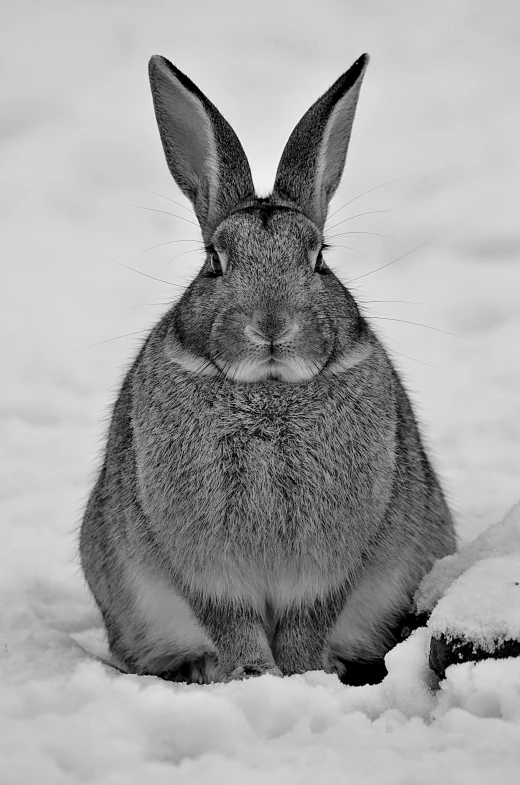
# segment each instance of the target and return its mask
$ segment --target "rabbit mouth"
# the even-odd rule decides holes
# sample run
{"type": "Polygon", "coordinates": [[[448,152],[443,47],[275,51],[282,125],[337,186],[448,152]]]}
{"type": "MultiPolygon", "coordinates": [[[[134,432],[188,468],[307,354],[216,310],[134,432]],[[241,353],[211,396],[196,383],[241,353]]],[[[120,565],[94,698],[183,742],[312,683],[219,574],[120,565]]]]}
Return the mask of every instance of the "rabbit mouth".
{"type": "Polygon", "coordinates": [[[302,383],[308,381],[321,372],[323,364],[309,358],[294,354],[286,355],[271,351],[265,356],[244,356],[227,361],[222,355],[209,360],[183,349],[177,341],[172,341],[164,348],[168,359],[188,372],[198,376],[217,376],[221,373],[231,380],[238,382],[250,382],[275,381],[289,383],[302,383]]]}
{"type": "Polygon", "coordinates": [[[231,363],[225,370],[226,376],[236,382],[255,382],[272,381],[296,384],[311,381],[321,370],[321,366],[302,357],[295,356],[283,357],[272,354],[264,359],[252,359],[248,358],[231,363]]]}

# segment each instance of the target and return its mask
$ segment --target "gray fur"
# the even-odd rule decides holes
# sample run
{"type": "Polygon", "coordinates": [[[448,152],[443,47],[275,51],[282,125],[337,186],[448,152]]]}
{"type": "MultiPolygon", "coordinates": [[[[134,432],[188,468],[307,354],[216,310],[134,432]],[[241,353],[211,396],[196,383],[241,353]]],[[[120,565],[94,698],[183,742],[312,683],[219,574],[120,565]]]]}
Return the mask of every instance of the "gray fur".
{"type": "Polygon", "coordinates": [[[103,614],[112,652],[127,670],[196,682],[233,679],[267,672],[287,674],[322,668],[354,682],[359,664],[377,663],[396,641],[417,586],[435,560],[455,550],[453,523],[439,484],[425,454],[407,395],[391,362],[346,289],[321,261],[323,221],[321,199],[329,199],[338,184],[366,59],[361,59],[308,112],[290,139],[279,166],[273,196],[261,200],[248,192],[248,165],[239,142],[215,108],[189,80],[163,58],[152,58],[150,72],[154,97],[159,126],[170,170],[195,205],[207,247],[205,264],[184,294],[152,331],[125,380],[114,409],[103,467],[86,509],[79,543],[84,574],[103,614]],[[227,128],[234,137],[214,131],[208,142],[218,171],[195,159],[190,137],[199,107],[209,114],[202,140],[209,129],[227,128]],[[306,165],[297,165],[298,145],[306,165]]]}

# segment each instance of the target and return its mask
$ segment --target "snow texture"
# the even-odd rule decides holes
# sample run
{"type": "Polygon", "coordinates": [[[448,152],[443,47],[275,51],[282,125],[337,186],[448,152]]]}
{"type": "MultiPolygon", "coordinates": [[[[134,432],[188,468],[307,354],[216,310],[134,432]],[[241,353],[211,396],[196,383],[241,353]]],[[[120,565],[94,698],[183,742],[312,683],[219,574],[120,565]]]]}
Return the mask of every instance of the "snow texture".
{"type": "Polygon", "coordinates": [[[486,651],[492,652],[496,644],[508,640],[520,640],[520,554],[498,558],[486,559],[479,562],[458,578],[435,608],[427,626],[432,634],[436,636],[442,633],[449,639],[458,636],[478,645],[486,651]]]}
{"type": "Polygon", "coordinates": [[[3,4],[0,45],[3,79],[0,100],[0,219],[2,374],[0,393],[0,593],[0,780],[3,785],[164,785],[171,783],[335,783],[391,785],[518,782],[520,770],[520,658],[452,666],[437,691],[427,666],[428,631],[419,630],[388,655],[389,676],[379,685],[349,689],[323,673],[205,687],[178,685],[119,673],[85,651],[105,652],[98,613],[86,590],[77,563],[77,527],[98,464],[109,408],[116,390],[145,333],[189,281],[201,261],[200,234],[183,204],[164,163],[147,84],[146,63],[152,52],[167,55],[203,89],[234,126],[248,153],[259,189],[268,190],[285,140],[303,112],[364,50],[373,55],[360,98],[345,176],[331,209],[328,261],[352,290],[391,353],[411,393],[428,444],[455,510],[461,543],[471,541],[520,499],[520,346],[518,187],[520,180],[520,110],[518,101],[520,6],[516,0],[439,0],[435,3],[379,0],[267,0],[263,2],[143,0],[21,0],[3,4]]]}
{"type": "Polygon", "coordinates": [[[416,595],[415,601],[418,613],[431,613],[427,627],[433,636],[445,635],[449,639],[460,637],[480,646],[484,651],[492,652],[497,645],[507,640],[520,641],[520,502],[509,511],[502,521],[491,526],[457,553],[439,560],[423,581],[416,595]]]}
{"type": "MultiPolygon", "coordinates": [[[[446,594],[454,582],[459,586],[473,585],[473,593],[477,592],[480,601],[484,601],[485,592],[492,592],[495,581],[503,583],[505,592],[508,579],[519,580],[520,548],[520,502],[508,512],[503,520],[491,526],[470,543],[456,553],[439,560],[428,575],[424,578],[415,598],[416,606],[419,613],[430,613],[442,597],[446,601],[446,594]],[[464,573],[483,559],[493,563],[471,571],[472,577],[465,578],[464,582],[456,580],[464,573]],[[479,581],[484,581],[485,585],[479,586],[479,581]],[[503,559],[497,557],[509,557],[503,559]]],[[[520,617],[520,596],[515,603],[516,612],[520,617]]],[[[465,592],[457,590],[460,596],[465,592]]],[[[477,607],[472,615],[479,612],[477,607]]],[[[475,605],[479,604],[475,597],[475,605]]]]}

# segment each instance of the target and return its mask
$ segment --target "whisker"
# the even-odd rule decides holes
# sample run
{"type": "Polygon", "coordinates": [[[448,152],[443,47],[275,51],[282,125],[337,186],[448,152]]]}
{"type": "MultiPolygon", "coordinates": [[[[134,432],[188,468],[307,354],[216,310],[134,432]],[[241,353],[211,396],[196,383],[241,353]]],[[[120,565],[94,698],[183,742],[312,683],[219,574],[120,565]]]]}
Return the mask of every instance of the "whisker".
{"type": "Polygon", "coordinates": [[[350,250],[359,255],[368,261],[370,261],[368,257],[364,254],[356,249],[355,249],[351,247],[340,245],[334,245],[328,246],[332,249],[339,248],[350,250]]]}
{"type": "Polygon", "coordinates": [[[460,338],[464,338],[466,337],[459,334],[455,334],[435,327],[407,320],[389,317],[371,316],[368,318],[372,319],[385,320],[399,322],[423,327],[423,328],[431,330],[455,337],[460,338]]]}
{"type": "Polygon", "coordinates": [[[130,306],[127,307],[130,309],[132,309],[144,307],[148,307],[165,306],[170,304],[170,302],[168,301],[165,301],[161,302],[147,303],[141,304],[137,304],[130,306]]]}
{"type": "Polygon", "coordinates": [[[152,276],[127,265],[109,257],[103,256],[103,258],[126,269],[148,278],[168,285],[173,287],[182,288],[172,282],[171,282],[152,276]]]}
{"type": "MultiPolygon", "coordinates": [[[[392,337],[386,334],[384,334],[382,339],[391,341],[402,349],[406,349],[406,346],[392,337]]],[[[376,333],[377,331],[374,325],[370,325],[372,330],[376,333]]],[[[365,318],[368,322],[370,318],[365,315],[365,318]]],[[[381,337],[378,333],[378,337],[381,341],[381,337]]]]}
{"type": "MultiPolygon", "coordinates": [[[[182,242],[188,242],[201,243],[197,240],[176,239],[168,241],[159,243],[144,250],[139,253],[133,258],[137,258],[147,252],[159,247],[170,244],[182,242]]],[[[204,244],[200,244],[202,248],[204,244]]]]}
{"type": "Polygon", "coordinates": [[[402,304],[410,304],[419,306],[432,307],[436,307],[430,303],[426,303],[413,301],[395,300],[364,300],[363,305],[367,304],[378,303],[384,303],[395,304],[393,303],[402,304]]]}
{"type": "MultiPolygon", "coordinates": [[[[437,369],[438,366],[422,361],[389,347],[385,347],[390,353],[394,353],[406,358],[415,362],[432,368],[437,369]]],[[[398,341],[394,338],[390,336],[385,334],[384,336],[378,336],[378,339],[384,343],[384,342],[388,340],[401,347],[402,348],[406,348],[398,341]]]]}
{"type": "MultiPolygon", "coordinates": [[[[434,365],[423,361],[422,361],[410,356],[398,351],[395,349],[386,348],[392,354],[396,354],[400,356],[404,357],[412,361],[428,367],[436,369],[438,367],[434,365]]],[[[389,336],[385,336],[386,338],[389,336]]]]}
{"type": "Polygon", "coordinates": [[[360,198],[376,190],[391,184],[402,181],[402,178],[398,178],[384,183],[374,187],[362,193],[355,197],[351,200],[343,205],[328,216],[328,219],[332,218],[336,214],[349,205],[360,198]]]}
{"type": "Polygon", "coordinates": [[[186,210],[195,216],[195,212],[194,212],[193,208],[187,206],[174,200],[169,197],[163,195],[151,190],[146,189],[142,187],[138,189],[150,194],[157,196],[177,205],[178,206],[186,210]]]}
{"type": "Polygon", "coordinates": [[[201,252],[202,249],[198,248],[194,249],[191,249],[182,253],[177,255],[171,259],[167,261],[165,265],[161,268],[161,272],[171,263],[182,256],[186,254],[197,252],[201,252]]]}
{"type": "Polygon", "coordinates": [[[380,237],[391,240],[399,244],[402,244],[402,242],[390,236],[384,234],[372,232],[364,231],[349,231],[351,232],[336,234],[338,235],[327,236],[327,240],[336,238],[337,237],[341,237],[360,234],[367,235],[371,235],[380,237]]]}
{"type": "MultiPolygon", "coordinates": [[[[402,321],[406,323],[447,334],[453,337],[464,338],[463,336],[447,332],[438,328],[410,321],[397,319],[393,319],[393,321],[402,321]]],[[[379,336],[378,331],[372,324],[371,326],[378,339],[384,341],[388,339],[393,342],[402,347],[400,343],[390,336],[385,334],[381,337],[379,336]]],[[[373,319],[392,320],[392,319],[385,317],[379,317],[369,314],[362,314],[365,321],[370,324],[373,319]]],[[[351,322],[351,317],[344,316],[340,316],[336,314],[334,318],[340,320],[351,322]]],[[[405,354],[401,355],[417,362],[422,362],[405,354]]],[[[396,352],[396,349],[390,350],[396,352]]],[[[433,368],[438,366],[429,366],[433,368]]]]}
{"type": "Polygon", "coordinates": [[[418,250],[427,244],[427,241],[414,248],[397,258],[387,263],[376,269],[361,275],[349,280],[348,284],[373,274],[394,264],[418,250]]]}
{"type": "MultiPolygon", "coordinates": [[[[353,235],[360,234],[366,234],[380,237],[391,240],[399,244],[403,244],[401,243],[403,242],[391,236],[379,233],[363,231],[352,231],[348,233],[345,234],[355,234],[353,235]]],[[[337,235],[340,236],[342,235],[337,235]]]]}
{"type": "Polygon", "coordinates": [[[189,223],[199,229],[200,228],[198,224],[193,222],[186,218],[166,211],[155,208],[147,207],[134,204],[131,204],[134,208],[150,211],[156,212],[172,216],[179,219],[189,223]]]}
{"type": "Polygon", "coordinates": [[[388,209],[381,210],[376,210],[370,211],[355,215],[341,221],[334,225],[328,228],[331,230],[344,223],[363,216],[378,213],[385,213],[391,211],[388,209]]]}
{"type": "Polygon", "coordinates": [[[143,329],[135,331],[129,333],[118,336],[104,340],[103,341],[86,346],[85,348],[93,348],[109,342],[110,342],[134,335],[146,333],[150,333],[150,329],[143,329]]]}
{"type": "MultiPolygon", "coordinates": [[[[420,364],[425,365],[432,368],[437,368],[437,366],[425,362],[398,351],[396,349],[385,347],[385,349],[389,352],[397,354],[420,364]]],[[[406,348],[398,341],[392,337],[386,334],[382,336],[379,335],[379,331],[372,325],[370,326],[376,335],[379,341],[383,343],[388,340],[391,341],[402,348],[406,348]]],[[[363,315],[367,322],[370,322],[371,319],[376,317],[363,315]]]]}

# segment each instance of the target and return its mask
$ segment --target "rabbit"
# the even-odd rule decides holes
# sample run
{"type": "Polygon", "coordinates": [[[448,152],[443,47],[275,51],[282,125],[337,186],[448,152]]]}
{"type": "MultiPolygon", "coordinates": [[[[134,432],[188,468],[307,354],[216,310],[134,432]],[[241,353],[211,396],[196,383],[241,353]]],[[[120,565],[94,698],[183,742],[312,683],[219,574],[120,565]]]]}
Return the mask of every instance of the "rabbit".
{"type": "Polygon", "coordinates": [[[125,671],[192,683],[226,682],[264,674],[280,676],[319,670],[338,675],[345,684],[367,683],[384,677],[384,654],[397,642],[418,585],[435,561],[456,548],[453,520],[438,481],[425,452],[409,400],[394,366],[348,290],[327,266],[323,232],[329,203],[342,177],[358,96],[369,57],[363,54],[303,116],[284,147],[271,196],[257,197],[242,144],[223,116],[191,80],[165,58],[153,55],[148,66],[152,96],[166,161],[176,183],[192,203],[204,239],[205,259],[197,276],[150,333],[125,378],[113,411],[103,465],[86,507],[80,535],[80,557],[85,578],[104,618],[111,653],[125,671]]]}

